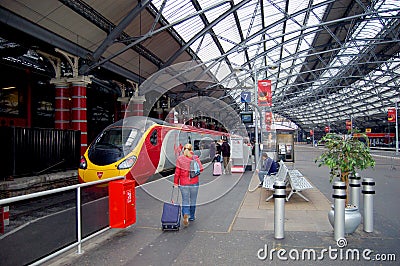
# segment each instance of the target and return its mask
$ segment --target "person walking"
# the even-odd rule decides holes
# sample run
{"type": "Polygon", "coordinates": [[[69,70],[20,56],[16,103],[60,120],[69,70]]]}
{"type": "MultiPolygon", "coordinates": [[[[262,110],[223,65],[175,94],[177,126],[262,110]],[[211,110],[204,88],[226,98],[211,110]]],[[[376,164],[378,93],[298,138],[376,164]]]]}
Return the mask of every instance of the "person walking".
{"type": "Polygon", "coordinates": [[[194,221],[195,219],[196,203],[199,186],[199,176],[190,177],[190,166],[192,160],[196,160],[200,168],[200,173],[204,169],[198,156],[194,155],[193,149],[192,145],[189,143],[184,145],[183,155],[180,155],[177,159],[176,164],[176,168],[174,176],[174,186],[177,187],[179,186],[182,196],[182,205],[183,225],[188,226],[190,221],[194,221]]]}
{"type": "Polygon", "coordinates": [[[231,170],[230,157],[231,155],[230,150],[230,146],[226,139],[224,139],[222,144],[221,147],[221,151],[223,159],[224,167],[225,174],[231,175],[231,170]]]}
{"type": "Polygon", "coordinates": [[[213,161],[215,156],[216,156],[216,142],[212,141],[210,143],[209,152],[209,156],[212,161],[213,161]]]}

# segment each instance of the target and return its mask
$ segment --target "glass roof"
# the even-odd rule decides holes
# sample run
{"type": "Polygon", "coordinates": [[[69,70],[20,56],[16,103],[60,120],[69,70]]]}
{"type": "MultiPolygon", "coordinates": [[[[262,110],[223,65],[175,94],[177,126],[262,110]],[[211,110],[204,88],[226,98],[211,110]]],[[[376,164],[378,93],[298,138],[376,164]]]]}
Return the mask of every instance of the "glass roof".
{"type": "MultiPolygon", "coordinates": [[[[28,16],[31,21],[37,20],[34,13],[43,17],[38,24],[52,32],[62,48],[87,59],[86,68],[79,68],[86,74],[102,65],[121,75],[140,82],[139,76],[147,77],[158,71],[191,58],[197,62],[201,60],[207,68],[207,76],[217,83],[201,89],[208,90],[213,97],[222,97],[236,107],[245,108],[240,101],[240,93],[245,90],[253,91],[257,80],[269,78],[272,82],[272,111],[275,116],[286,118],[305,130],[317,127],[323,128],[329,124],[333,130],[345,127],[344,120],[352,118],[360,128],[381,126],[387,115],[387,111],[400,97],[399,74],[400,4],[399,0],[247,0],[181,0],[117,1],[110,10],[104,7],[112,4],[105,1],[61,1],[57,4],[59,12],[78,16],[74,20],[54,17],[55,23],[44,23],[52,7],[32,3],[18,6],[8,5],[16,15],[9,18],[7,22],[19,26],[20,17],[28,16]],[[90,22],[84,27],[78,23],[68,26],[79,32],[72,48],[59,36],[74,31],[57,25],[81,20],[90,22]],[[136,60],[142,58],[143,73],[137,72],[136,60]],[[87,36],[80,28],[87,28],[92,36],[87,36]],[[170,45],[166,50],[157,45],[170,45]],[[89,57],[85,48],[93,53],[89,57]],[[111,29],[111,33],[104,39],[111,29]]],[[[26,28],[27,33],[43,34],[26,28]]]]}
{"type": "Polygon", "coordinates": [[[200,14],[174,27],[176,31],[185,41],[194,40],[190,46],[197,54],[202,61],[212,66],[211,70],[222,86],[228,89],[228,93],[241,105],[239,96],[242,90],[253,91],[255,79],[272,79],[273,101],[272,111],[294,122],[305,130],[349,119],[359,117],[369,121],[366,117],[377,115],[384,116],[399,95],[399,24],[400,0],[385,0],[373,1],[373,5],[368,5],[369,1],[345,1],[323,0],[314,1],[266,0],[222,1],[190,0],[168,1],[153,1],[154,6],[159,9],[165,4],[161,11],[163,16],[171,23],[181,18],[182,10],[187,14],[200,14]],[[212,25],[206,33],[200,32],[206,27],[212,25]],[[204,8],[209,11],[200,13],[204,8]]]}
{"type": "MultiPolygon", "coordinates": [[[[203,61],[219,60],[223,66],[214,67],[215,75],[224,86],[232,89],[228,92],[237,100],[241,89],[251,88],[254,84],[254,71],[257,75],[256,79],[271,78],[273,86],[273,112],[292,120],[304,129],[325,125],[346,119],[376,115],[385,115],[388,107],[394,106],[394,102],[399,96],[399,22],[400,1],[392,0],[375,1],[373,6],[363,5],[362,0],[355,3],[348,1],[348,6],[335,5],[334,1],[274,1],[246,1],[245,5],[216,24],[208,35],[200,37],[191,47],[203,61]],[[344,12],[346,7],[353,13],[340,15],[344,12]],[[237,73],[237,68],[245,69],[244,73],[237,73]],[[271,64],[279,66],[275,70],[270,68],[271,64]]],[[[206,13],[208,23],[219,19],[219,15],[230,10],[233,6],[225,4],[206,13]]],[[[177,28],[177,32],[186,40],[188,33],[177,28]]],[[[199,6],[205,5],[204,1],[198,1],[199,6]]],[[[235,0],[235,5],[244,2],[235,0]]],[[[191,37],[195,36],[191,30],[191,37]]]]}

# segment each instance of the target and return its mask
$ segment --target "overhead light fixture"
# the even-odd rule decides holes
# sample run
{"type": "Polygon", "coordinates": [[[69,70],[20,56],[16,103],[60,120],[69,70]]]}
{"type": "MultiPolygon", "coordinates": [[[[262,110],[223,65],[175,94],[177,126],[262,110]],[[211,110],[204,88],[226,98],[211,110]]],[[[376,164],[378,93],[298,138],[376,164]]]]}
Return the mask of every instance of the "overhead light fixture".
{"type": "Polygon", "coordinates": [[[5,87],[1,89],[3,90],[7,90],[14,89],[17,87],[13,86],[9,86],[11,87],[5,87]]]}

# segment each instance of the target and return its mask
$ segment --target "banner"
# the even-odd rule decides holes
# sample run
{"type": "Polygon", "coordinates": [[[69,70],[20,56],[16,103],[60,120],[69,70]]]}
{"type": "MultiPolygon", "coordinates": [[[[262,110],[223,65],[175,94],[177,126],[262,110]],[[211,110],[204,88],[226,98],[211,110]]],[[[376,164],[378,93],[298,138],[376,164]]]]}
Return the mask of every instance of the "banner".
{"type": "Polygon", "coordinates": [[[346,120],[346,128],[347,130],[351,130],[352,128],[352,124],[351,120],[346,120]]]}
{"type": "Polygon", "coordinates": [[[273,120],[272,112],[265,112],[265,126],[267,131],[271,131],[272,120],[273,120]]]}
{"type": "Polygon", "coordinates": [[[269,108],[272,104],[272,99],[271,84],[271,80],[259,80],[258,83],[258,106],[269,106],[269,108]]]}
{"type": "Polygon", "coordinates": [[[325,132],[328,133],[330,132],[330,127],[329,126],[325,126],[325,132]]]}
{"type": "Polygon", "coordinates": [[[389,108],[388,111],[388,122],[394,122],[395,124],[396,120],[396,109],[394,108],[389,108]]]}

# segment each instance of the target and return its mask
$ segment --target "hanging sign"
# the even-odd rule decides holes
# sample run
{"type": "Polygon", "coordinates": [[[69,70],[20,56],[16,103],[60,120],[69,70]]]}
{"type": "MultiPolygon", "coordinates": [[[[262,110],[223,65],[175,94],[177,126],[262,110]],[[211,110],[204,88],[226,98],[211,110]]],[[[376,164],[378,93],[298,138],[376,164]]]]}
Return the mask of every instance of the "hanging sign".
{"type": "Polygon", "coordinates": [[[271,84],[271,80],[259,80],[258,83],[258,106],[272,106],[272,101],[271,84]]]}
{"type": "Polygon", "coordinates": [[[273,118],[272,112],[265,112],[265,123],[266,129],[267,131],[271,131],[272,122],[273,118]]]}
{"type": "Polygon", "coordinates": [[[352,128],[352,124],[351,120],[346,120],[346,128],[347,130],[351,130],[352,128]]]}
{"type": "Polygon", "coordinates": [[[244,92],[241,92],[241,102],[243,103],[247,103],[251,102],[251,92],[246,91],[242,91],[244,92]]]}
{"type": "Polygon", "coordinates": [[[388,122],[396,122],[396,109],[394,108],[389,108],[388,111],[388,122]]]}

